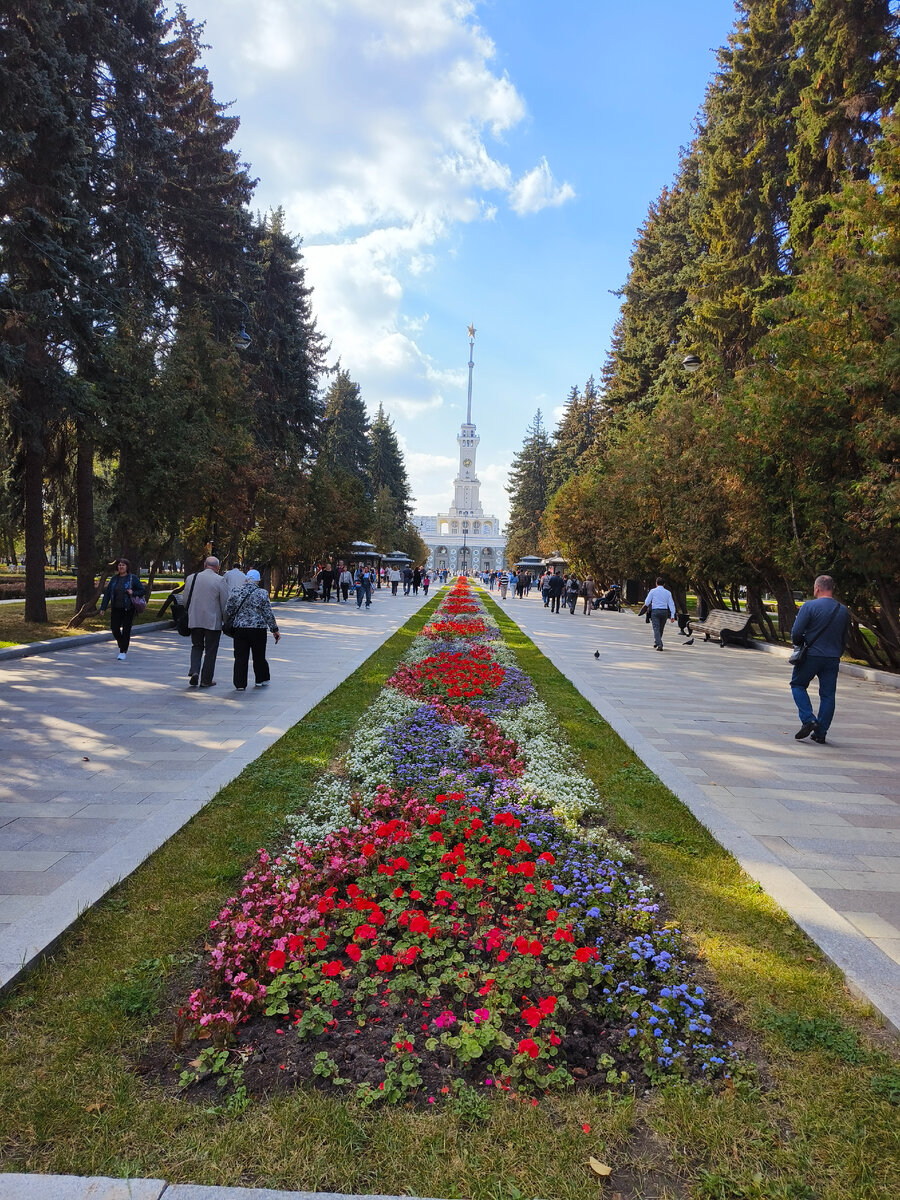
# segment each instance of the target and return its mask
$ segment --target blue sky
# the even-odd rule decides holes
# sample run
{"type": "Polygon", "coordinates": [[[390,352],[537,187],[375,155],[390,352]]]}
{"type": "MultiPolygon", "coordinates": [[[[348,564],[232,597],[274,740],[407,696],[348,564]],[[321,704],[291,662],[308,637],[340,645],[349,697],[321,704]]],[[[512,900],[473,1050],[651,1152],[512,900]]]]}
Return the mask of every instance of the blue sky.
{"type": "Polygon", "coordinates": [[[619,304],[613,292],[626,278],[632,244],[649,205],[673,176],[722,45],[734,21],[733,0],[556,0],[272,0],[186,0],[190,16],[206,23],[207,61],[218,99],[233,100],[242,125],[235,143],[259,180],[255,203],[260,209],[283,205],[291,231],[302,238],[317,321],[373,411],[382,402],[394,421],[405,451],[419,513],[435,512],[449,503],[456,462],[455,436],[466,407],[467,324],[477,327],[473,413],[481,439],[477,462],[485,510],[506,517],[505,476],[537,407],[552,426],[570,388],[601,372],[619,304]]]}

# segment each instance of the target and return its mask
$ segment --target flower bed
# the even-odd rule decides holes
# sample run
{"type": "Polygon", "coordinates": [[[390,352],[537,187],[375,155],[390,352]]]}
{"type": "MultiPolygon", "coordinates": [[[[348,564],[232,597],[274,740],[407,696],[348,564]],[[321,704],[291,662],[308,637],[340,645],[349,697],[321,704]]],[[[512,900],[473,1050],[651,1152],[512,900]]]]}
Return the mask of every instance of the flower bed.
{"type": "Polygon", "coordinates": [[[715,1035],[703,990],[692,979],[677,930],[662,927],[652,889],[630,869],[628,853],[599,825],[600,802],[526,676],[518,669],[473,591],[461,580],[373,706],[342,763],[290,823],[291,838],[279,852],[262,852],[239,893],[211,924],[214,940],[208,984],[194,992],[180,1015],[180,1032],[234,1050],[249,1078],[255,1065],[260,1078],[317,1079],[324,1087],[353,1088],[366,1103],[412,1097],[431,1104],[461,1085],[500,1089],[533,1098],[548,1089],[727,1074],[733,1054],[715,1035]]]}

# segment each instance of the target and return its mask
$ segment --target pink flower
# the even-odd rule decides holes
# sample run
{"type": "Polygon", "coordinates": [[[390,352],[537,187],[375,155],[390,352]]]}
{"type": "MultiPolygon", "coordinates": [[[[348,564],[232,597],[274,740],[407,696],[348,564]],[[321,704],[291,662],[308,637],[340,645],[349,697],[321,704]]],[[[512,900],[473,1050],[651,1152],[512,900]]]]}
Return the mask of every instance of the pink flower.
{"type": "Polygon", "coordinates": [[[456,1022],[456,1018],[454,1014],[448,1010],[443,1010],[434,1021],[435,1026],[442,1029],[450,1026],[456,1022]]]}
{"type": "Polygon", "coordinates": [[[474,1022],[477,1024],[482,1022],[486,1022],[489,1020],[490,1016],[489,1010],[485,1008],[481,1008],[474,1011],[474,1022]]]}

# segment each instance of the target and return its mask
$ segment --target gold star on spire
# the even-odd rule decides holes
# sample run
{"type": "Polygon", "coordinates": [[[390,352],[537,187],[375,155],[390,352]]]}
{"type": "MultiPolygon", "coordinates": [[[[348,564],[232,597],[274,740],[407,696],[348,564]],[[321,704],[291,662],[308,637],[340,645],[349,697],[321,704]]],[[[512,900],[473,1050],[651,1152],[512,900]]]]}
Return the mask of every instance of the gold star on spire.
{"type": "Polygon", "coordinates": [[[468,326],[468,332],[470,339],[475,339],[476,330],[473,323],[468,326]]]}

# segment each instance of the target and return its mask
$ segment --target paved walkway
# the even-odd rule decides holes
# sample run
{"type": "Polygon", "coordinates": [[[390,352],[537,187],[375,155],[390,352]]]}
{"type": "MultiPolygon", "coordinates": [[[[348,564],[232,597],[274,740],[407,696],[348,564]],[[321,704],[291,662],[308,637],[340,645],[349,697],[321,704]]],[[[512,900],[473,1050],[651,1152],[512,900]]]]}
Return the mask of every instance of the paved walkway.
{"type": "Polygon", "coordinates": [[[653,651],[650,627],[631,612],[553,615],[535,592],[524,600],[508,599],[502,606],[626,742],[842,970],[854,991],[866,998],[900,1032],[900,691],[841,674],[836,715],[826,746],[794,741],[799,724],[788,686],[790,667],[782,656],[697,640],[688,647],[672,625],[667,626],[663,658],[653,651]]]}
{"type": "Polygon", "coordinates": [[[187,687],[189,642],[170,630],[134,636],[126,663],[117,662],[115,642],[65,647],[34,657],[0,663],[0,986],[7,984],[90,906],[185,824],[219,790],[301,718],[387,639],[424,601],[424,595],[394,598],[382,590],[368,612],[351,604],[289,603],[278,606],[277,619],[284,636],[277,647],[269,639],[270,687],[237,692],[231,686],[232,644],[224,637],[217,665],[217,686],[206,691],[187,687]]]}

